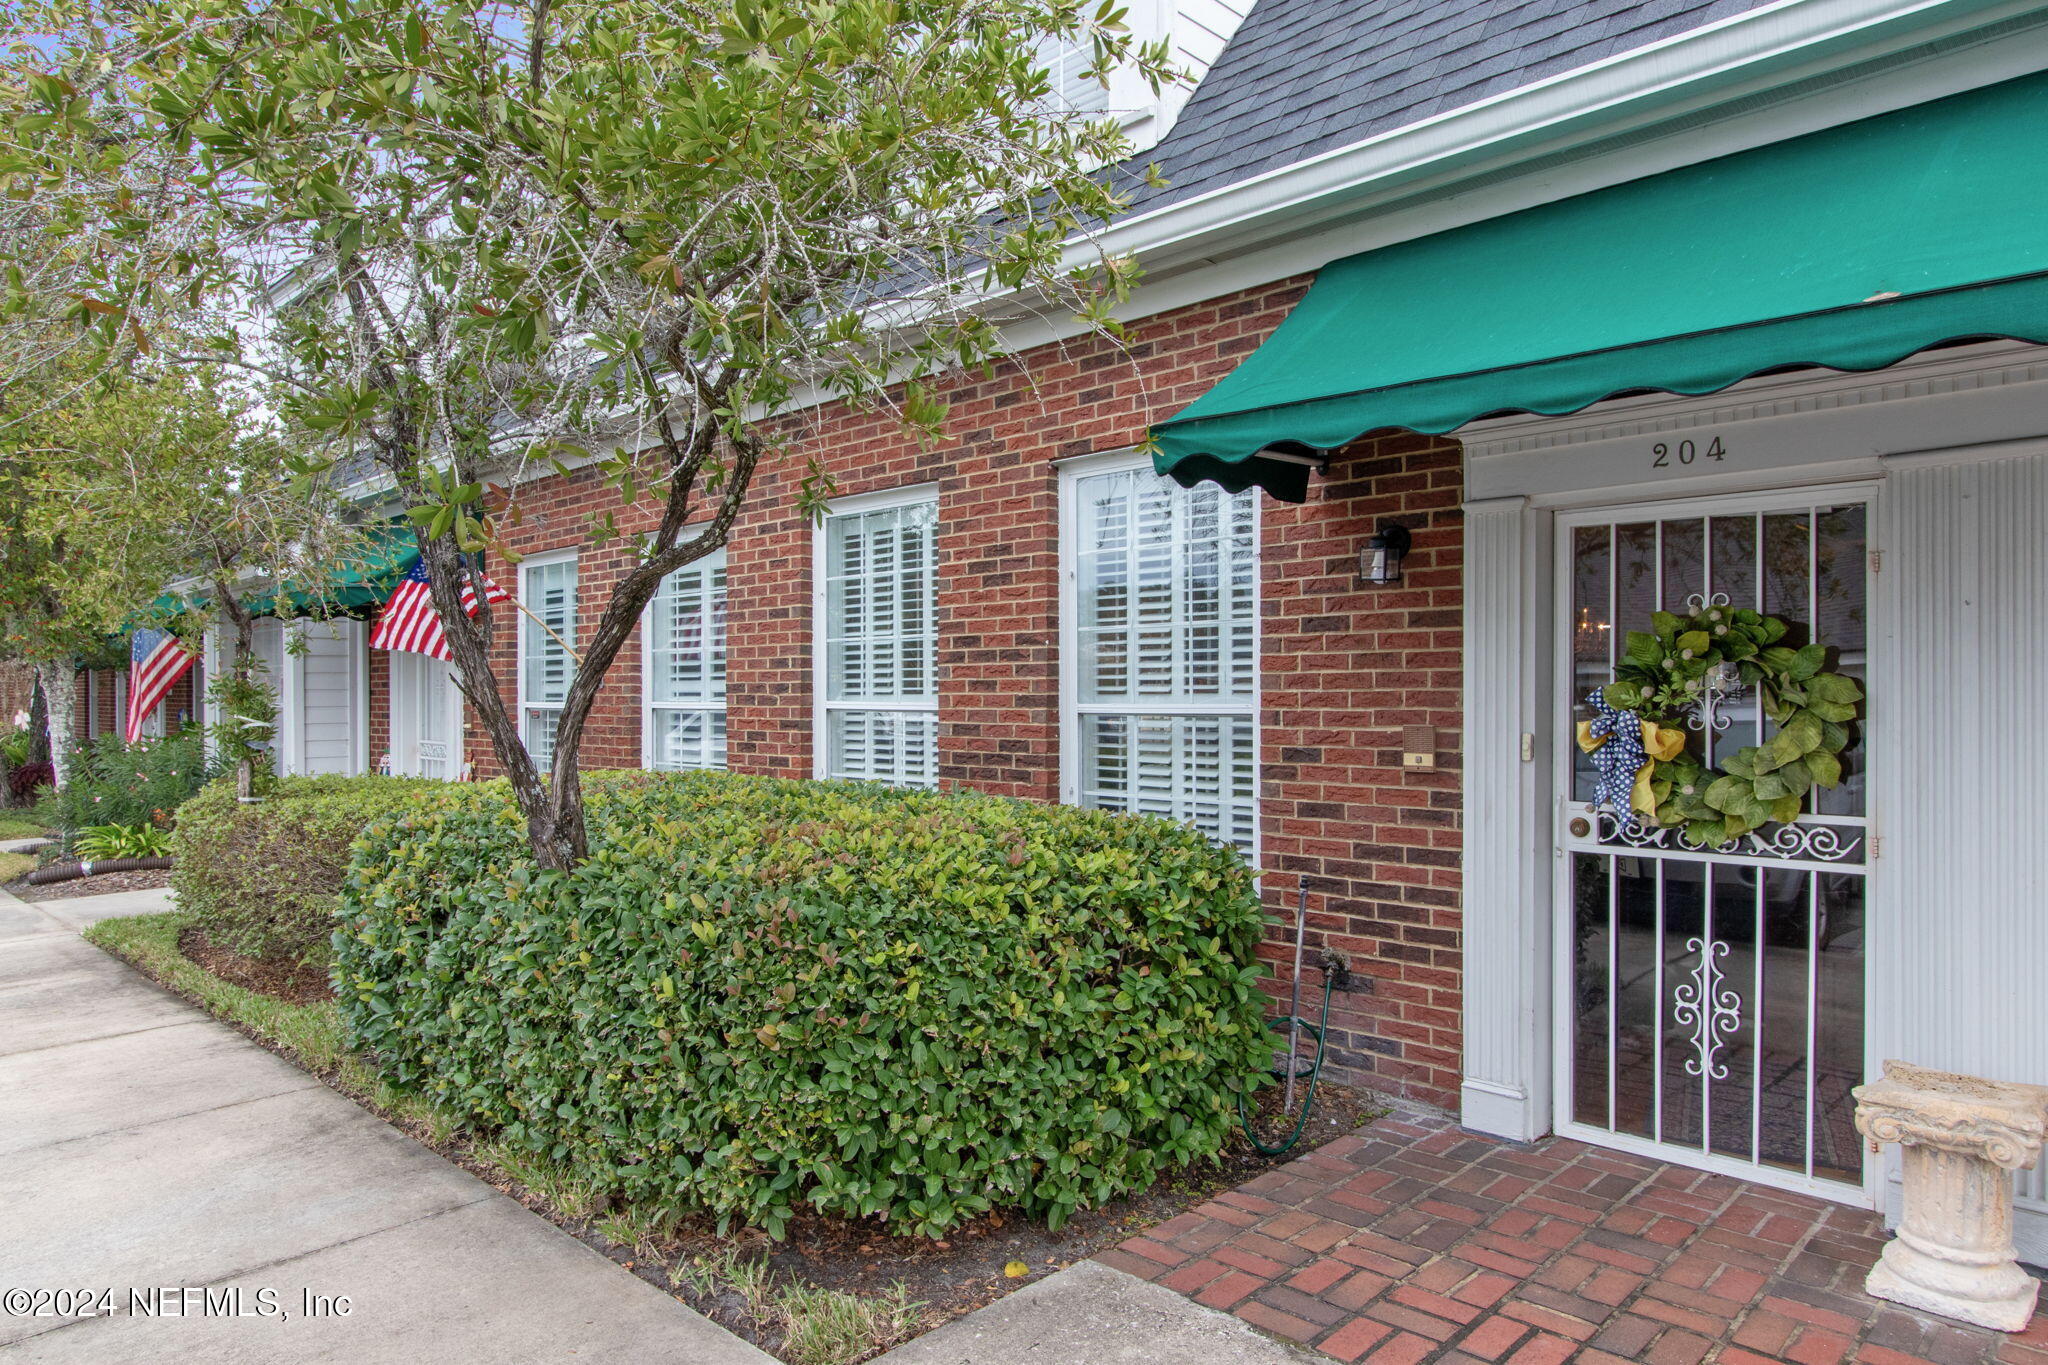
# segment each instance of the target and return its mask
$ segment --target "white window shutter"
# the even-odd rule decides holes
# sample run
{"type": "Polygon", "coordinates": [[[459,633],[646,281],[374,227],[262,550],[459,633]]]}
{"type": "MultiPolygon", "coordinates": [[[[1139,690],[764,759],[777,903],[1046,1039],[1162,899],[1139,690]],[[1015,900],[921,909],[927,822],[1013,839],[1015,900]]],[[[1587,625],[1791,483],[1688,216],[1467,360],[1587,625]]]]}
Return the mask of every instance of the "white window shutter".
{"type": "Polygon", "coordinates": [[[1078,542],[1070,548],[1079,606],[1074,631],[1081,804],[1185,820],[1221,842],[1253,848],[1257,805],[1257,526],[1254,494],[1225,494],[1211,485],[1188,491],[1146,470],[1124,470],[1079,478],[1072,486],[1078,542]]]}
{"type": "Polygon", "coordinates": [[[904,786],[934,786],[937,780],[936,601],[936,500],[926,498],[896,506],[832,515],[824,524],[823,698],[825,721],[823,772],[830,777],[878,780],[904,786]]]}
{"type": "Polygon", "coordinates": [[[664,770],[722,768],[726,765],[726,553],[721,549],[666,576],[651,603],[645,627],[648,637],[645,703],[649,710],[651,766],[664,770]]]}

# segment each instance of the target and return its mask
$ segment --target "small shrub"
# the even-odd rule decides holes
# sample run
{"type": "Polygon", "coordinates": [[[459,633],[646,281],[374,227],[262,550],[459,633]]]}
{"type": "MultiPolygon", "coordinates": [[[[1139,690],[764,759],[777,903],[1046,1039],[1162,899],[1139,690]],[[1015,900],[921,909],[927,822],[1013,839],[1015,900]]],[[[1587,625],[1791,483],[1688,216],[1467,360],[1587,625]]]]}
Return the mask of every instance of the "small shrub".
{"type": "Polygon", "coordinates": [[[11,768],[8,775],[8,788],[13,797],[24,804],[41,788],[52,785],[54,781],[54,767],[48,762],[33,762],[11,768]]]}
{"type": "Polygon", "coordinates": [[[1218,1152],[1235,1122],[1235,1100],[1271,1060],[1255,954],[1263,918],[1243,860],[1178,823],[975,795],[705,774],[593,776],[590,859],[566,874],[535,869],[506,786],[488,783],[369,830],[348,875],[335,964],[336,991],[353,1040],[375,1051],[385,1074],[511,1145],[549,1156],[630,1204],[692,1205],[781,1235],[798,1204],[933,1237],[994,1207],[1018,1208],[1052,1222],[1218,1152]]]}
{"type": "Polygon", "coordinates": [[[147,825],[126,826],[109,824],[89,827],[79,832],[73,843],[80,857],[93,860],[164,857],[169,855],[172,837],[168,831],[147,825]]]}
{"type": "Polygon", "coordinates": [[[52,792],[36,809],[40,822],[69,836],[89,827],[108,825],[170,827],[180,806],[194,795],[211,776],[199,727],[188,726],[167,737],[139,739],[134,745],[125,744],[116,732],[85,743],[71,742],[68,781],[63,789],[52,792]]]}
{"type": "Polygon", "coordinates": [[[170,855],[178,859],[170,880],[179,904],[214,943],[245,955],[283,963],[325,962],[333,926],[331,919],[354,841],[368,824],[423,800],[449,783],[370,776],[358,777],[286,777],[271,784],[263,801],[239,803],[231,779],[213,783],[181,808],[170,855]]]}
{"type": "Polygon", "coordinates": [[[20,768],[29,762],[34,748],[35,734],[23,724],[0,733],[0,754],[11,768],[20,768]]]}

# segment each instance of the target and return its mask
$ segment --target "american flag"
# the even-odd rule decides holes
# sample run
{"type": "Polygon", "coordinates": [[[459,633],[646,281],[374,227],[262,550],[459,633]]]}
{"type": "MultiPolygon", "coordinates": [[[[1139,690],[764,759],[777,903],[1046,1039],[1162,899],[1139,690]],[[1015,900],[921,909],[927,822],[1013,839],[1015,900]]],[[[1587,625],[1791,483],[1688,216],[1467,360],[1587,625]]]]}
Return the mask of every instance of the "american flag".
{"type": "Polygon", "coordinates": [[[174,685],[192,666],[198,656],[170,632],[153,627],[134,630],[131,639],[131,662],[128,707],[124,725],[124,741],[133,744],[140,738],[144,722],[174,685]]]}
{"type": "MultiPolygon", "coordinates": [[[[415,562],[379,614],[368,642],[372,648],[422,653],[447,662],[451,657],[442,623],[433,605],[424,559],[415,562]]],[[[478,608],[472,577],[465,572],[460,600],[466,615],[476,616],[478,608]]],[[[484,581],[490,602],[510,601],[510,595],[486,576],[484,581]]]]}

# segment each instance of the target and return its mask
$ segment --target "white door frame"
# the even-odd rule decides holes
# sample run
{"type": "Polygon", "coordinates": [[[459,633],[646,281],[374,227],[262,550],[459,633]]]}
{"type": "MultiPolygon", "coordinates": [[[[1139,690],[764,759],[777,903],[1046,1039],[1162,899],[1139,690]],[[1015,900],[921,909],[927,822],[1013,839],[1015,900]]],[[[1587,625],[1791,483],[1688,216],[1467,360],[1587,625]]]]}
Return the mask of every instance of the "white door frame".
{"type": "MultiPolygon", "coordinates": [[[[1552,1129],[1559,1135],[1664,1161],[1862,1207],[1873,1207],[1879,1194],[1878,1163],[1865,1159],[1861,1181],[1854,1185],[1579,1123],[1573,1118],[1574,1088],[1570,1082],[1573,1020],[1556,1002],[1567,1000],[1573,981],[1572,938],[1565,918],[1573,912],[1572,866],[1561,818],[1554,822],[1549,913],[1551,1016],[1552,1129]]],[[[1553,563],[1550,618],[1553,730],[1567,733],[1574,690],[1571,607],[1573,564],[1567,547],[1570,533],[1580,526],[1791,510],[1803,505],[1861,503],[1866,507],[1866,551],[1877,555],[1880,484],[1874,480],[1742,493],[1619,501],[1559,513],[1552,519],[1553,563]]],[[[1862,865],[1865,878],[1864,923],[1862,1075],[1875,1076],[1879,1063],[1869,1021],[1883,1006],[1873,998],[1875,942],[1883,928],[1877,919],[1876,860],[1868,857],[1862,865]]],[[[1551,807],[1562,812],[1570,798],[1572,766],[1561,747],[1549,775],[1551,807]]],[[[1878,827],[1880,782],[1866,782],[1864,822],[1868,839],[1878,827]]],[[[1867,755],[1878,748],[1866,702],[1863,747],[1867,755]]],[[[1871,621],[1871,674],[1876,674],[1877,623],[1871,621]]],[[[1863,566],[1868,583],[1870,559],[1863,566]]]]}
{"type": "MultiPolygon", "coordinates": [[[[2032,994],[1942,1006],[1929,987],[1968,991],[1981,951],[1944,940],[1930,954],[1911,945],[1948,934],[1942,895],[1951,854],[1906,842],[1916,828],[1990,863],[1996,886],[2033,886],[2037,852],[1990,842],[1986,830],[2012,827],[1989,788],[1939,751],[1942,664],[1912,657],[1908,646],[1930,628],[1955,648],[1977,619],[1928,621],[1922,613],[1983,600],[2009,612],[2032,579],[2023,574],[1978,580],[1992,563],[2034,563],[2035,528],[2048,516],[2048,471],[2026,475],[2028,461],[2048,461],[2048,347],[1997,341],[1940,349],[1867,374],[1812,371],[1765,376],[1704,397],[1645,395],[1608,401],[1563,417],[1517,414],[1461,428],[1465,459],[1463,919],[1463,1124],[1475,1130],[1526,1142],[1552,1130],[1552,836],[1551,763],[1571,740],[1557,730],[1551,702],[1554,520],[1568,510],[1625,501],[1881,482],[1872,539],[1886,548],[1871,589],[1874,700],[1892,720],[1871,735],[1871,809],[1902,825],[1884,845],[1867,913],[1883,931],[1867,971],[1867,1032],[1873,1052],[2004,1079],[2048,1082],[2041,1000],[2032,994]],[[1722,436],[1729,459],[1681,470],[1654,466],[1657,443],[1722,436]]],[[[2018,1239],[2036,1261],[2048,1261],[2048,1172],[2022,1177],[2018,1239]]],[[[2042,935],[2009,908],[1986,923],[2009,963],[2037,960],[2042,935]]],[[[2023,709],[2014,672],[1986,693],[2006,710],[2023,709]]],[[[2000,980],[2025,979],[2008,964],[2000,980]]]]}

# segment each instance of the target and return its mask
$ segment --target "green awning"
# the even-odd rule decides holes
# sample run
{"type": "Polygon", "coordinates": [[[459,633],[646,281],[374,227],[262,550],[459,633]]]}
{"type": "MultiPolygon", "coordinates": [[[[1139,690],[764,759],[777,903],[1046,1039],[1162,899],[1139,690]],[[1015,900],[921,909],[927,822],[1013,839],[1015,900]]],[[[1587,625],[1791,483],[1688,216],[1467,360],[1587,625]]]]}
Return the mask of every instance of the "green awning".
{"type": "MultiPolygon", "coordinates": [[[[362,549],[331,569],[325,591],[317,595],[287,583],[282,613],[274,590],[253,595],[243,601],[254,616],[301,615],[318,605],[333,613],[384,603],[418,559],[419,551],[410,526],[402,521],[368,528],[362,549]]],[[[160,618],[207,606],[213,598],[211,587],[201,587],[187,593],[167,593],[152,602],[150,610],[160,618]]]]}
{"type": "Polygon", "coordinates": [[[384,603],[418,559],[420,551],[409,523],[397,522],[370,528],[364,546],[350,558],[330,568],[324,590],[317,595],[286,583],[282,611],[275,593],[252,598],[248,604],[255,615],[298,616],[318,606],[326,612],[340,612],[384,603]]]}
{"type": "Polygon", "coordinates": [[[2040,73],[1333,262],[1269,339],[1192,406],[1154,427],[1156,469],[1188,487],[1207,480],[1234,490],[1257,485],[1290,502],[1305,498],[1308,468],[1269,456],[1325,452],[1378,429],[1443,433],[1498,412],[1568,413],[1627,390],[1707,394],[1764,371],[1801,364],[1856,371],[1882,368],[1939,342],[1991,337],[2048,343],[2048,73],[2040,73]]]}

